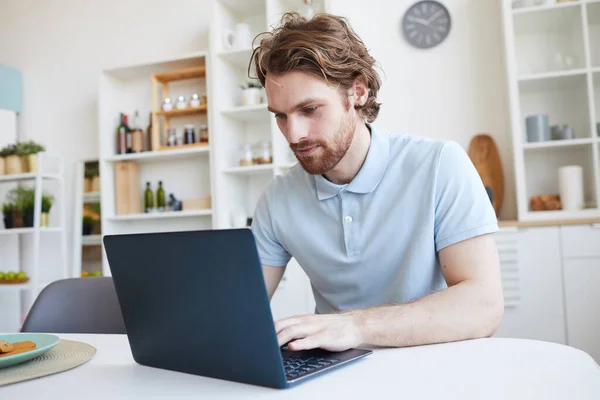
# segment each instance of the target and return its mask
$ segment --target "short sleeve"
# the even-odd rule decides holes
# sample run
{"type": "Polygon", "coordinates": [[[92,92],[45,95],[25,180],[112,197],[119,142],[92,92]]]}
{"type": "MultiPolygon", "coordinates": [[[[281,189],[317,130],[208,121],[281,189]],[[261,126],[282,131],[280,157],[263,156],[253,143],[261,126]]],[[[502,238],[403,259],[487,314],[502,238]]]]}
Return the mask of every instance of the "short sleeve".
{"type": "Polygon", "coordinates": [[[445,247],[473,237],[498,231],[498,224],[495,211],[486,191],[480,176],[466,152],[456,142],[445,142],[440,152],[435,185],[435,226],[434,230],[436,251],[439,251],[445,247]]]}
{"type": "Polygon", "coordinates": [[[278,240],[273,228],[273,216],[270,209],[268,199],[268,194],[266,190],[260,197],[253,217],[251,228],[254,235],[261,264],[275,267],[286,266],[290,260],[291,256],[278,240]]]}

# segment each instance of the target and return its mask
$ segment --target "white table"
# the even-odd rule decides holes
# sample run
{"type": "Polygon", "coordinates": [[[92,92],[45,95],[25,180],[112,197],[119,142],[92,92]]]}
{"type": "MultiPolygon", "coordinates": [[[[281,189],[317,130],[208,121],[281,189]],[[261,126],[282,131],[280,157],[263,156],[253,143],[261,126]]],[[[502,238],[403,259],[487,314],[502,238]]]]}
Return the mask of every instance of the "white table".
{"type": "Polygon", "coordinates": [[[540,341],[494,338],[399,349],[378,349],[370,356],[289,389],[279,390],[213,379],[142,366],[134,362],[126,337],[122,335],[58,335],[64,338],[88,343],[98,348],[95,357],[85,364],[69,371],[35,380],[15,384],[0,388],[0,399],[53,399],[59,396],[62,400],[99,398],[105,399],[193,398],[197,399],[228,398],[282,398],[286,399],[351,398],[379,399],[384,398],[407,399],[534,399],[600,399],[600,367],[588,354],[571,347],[540,341]]]}

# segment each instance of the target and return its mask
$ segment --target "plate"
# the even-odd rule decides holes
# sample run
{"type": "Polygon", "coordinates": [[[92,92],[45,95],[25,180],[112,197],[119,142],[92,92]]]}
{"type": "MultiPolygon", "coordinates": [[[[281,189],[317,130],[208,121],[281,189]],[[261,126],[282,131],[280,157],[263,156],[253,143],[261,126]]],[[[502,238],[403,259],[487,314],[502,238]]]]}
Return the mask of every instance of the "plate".
{"type": "Polygon", "coordinates": [[[57,336],[49,334],[35,333],[20,333],[16,334],[0,335],[0,340],[12,343],[26,341],[33,341],[36,345],[36,349],[29,351],[8,356],[0,357],[0,368],[4,368],[25,362],[44,354],[58,344],[62,340],[57,336]]]}

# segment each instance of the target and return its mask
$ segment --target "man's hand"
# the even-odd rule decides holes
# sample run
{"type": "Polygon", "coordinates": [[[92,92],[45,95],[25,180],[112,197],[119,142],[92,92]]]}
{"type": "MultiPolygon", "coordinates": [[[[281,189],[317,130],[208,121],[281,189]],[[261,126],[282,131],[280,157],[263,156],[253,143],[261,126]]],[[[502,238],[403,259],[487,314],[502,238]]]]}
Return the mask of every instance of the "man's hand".
{"type": "Polygon", "coordinates": [[[322,315],[310,315],[296,316],[276,321],[275,326],[280,347],[288,343],[288,348],[293,351],[320,348],[331,351],[342,351],[359,346],[363,341],[363,336],[356,317],[350,314],[326,314],[322,315]]]}

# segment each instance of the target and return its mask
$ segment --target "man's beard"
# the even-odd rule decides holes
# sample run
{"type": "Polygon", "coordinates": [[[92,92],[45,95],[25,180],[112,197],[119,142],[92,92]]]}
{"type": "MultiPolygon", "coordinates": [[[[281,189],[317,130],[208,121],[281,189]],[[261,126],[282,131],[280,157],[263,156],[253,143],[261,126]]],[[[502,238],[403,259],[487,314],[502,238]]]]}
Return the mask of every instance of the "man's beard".
{"type": "Polygon", "coordinates": [[[296,157],[303,168],[307,173],[315,175],[321,175],[329,171],[337,165],[347,152],[352,142],[356,128],[355,119],[351,112],[347,112],[343,118],[338,129],[329,143],[324,140],[304,141],[294,144],[290,144],[290,148],[294,151],[296,157]],[[310,148],[314,146],[320,146],[313,153],[307,156],[297,155],[296,150],[310,148]]]}

